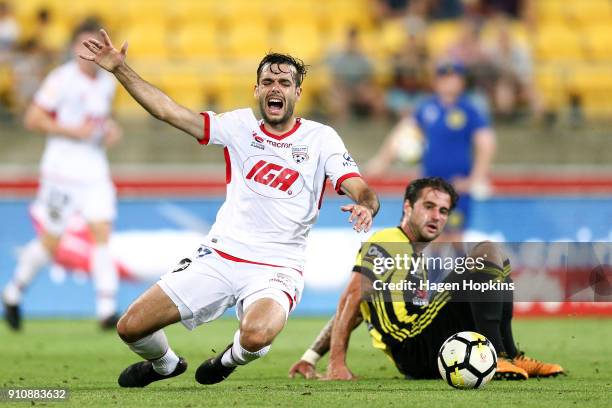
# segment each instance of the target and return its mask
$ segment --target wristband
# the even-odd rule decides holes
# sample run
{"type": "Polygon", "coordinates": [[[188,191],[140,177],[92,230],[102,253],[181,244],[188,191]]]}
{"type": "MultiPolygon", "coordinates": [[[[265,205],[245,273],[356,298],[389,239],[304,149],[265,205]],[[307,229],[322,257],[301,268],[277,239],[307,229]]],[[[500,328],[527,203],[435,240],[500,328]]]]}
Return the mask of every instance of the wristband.
{"type": "Polygon", "coordinates": [[[319,361],[321,357],[318,353],[311,349],[307,349],[301,358],[301,360],[305,361],[314,366],[315,366],[318,361],[319,361]]]}

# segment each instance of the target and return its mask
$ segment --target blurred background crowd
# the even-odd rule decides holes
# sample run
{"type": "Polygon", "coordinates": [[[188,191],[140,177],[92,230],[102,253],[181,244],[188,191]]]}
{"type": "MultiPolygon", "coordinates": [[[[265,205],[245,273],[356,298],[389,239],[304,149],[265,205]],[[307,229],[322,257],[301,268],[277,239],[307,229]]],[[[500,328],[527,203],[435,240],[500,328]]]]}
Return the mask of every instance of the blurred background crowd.
{"type": "MultiPolygon", "coordinates": [[[[608,0],[337,0],[318,1],[298,0],[271,3],[263,0],[173,0],[84,0],[68,4],[62,0],[0,0],[0,108],[4,122],[21,113],[47,71],[66,57],[66,48],[72,28],[87,16],[96,15],[117,41],[130,40],[129,61],[149,80],[186,105],[195,109],[210,108],[221,111],[252,104],[251,91],[256,63],[267,50],[287,51],[300,57],[312,67],[305,86],[301,113],[339,121],[355,116],[382,119],[406,115],[423,95],[429,92],[433,65],[444,59],[462,62],[468,69],[469,90],[481,106],[501,121],[535,120],[544,123],[554,122],[561,114],[577,126],[587,119],[604,119],[612,114],[612,63],[612,3],[608,0]]],[[[144,115],[124,92],[120,92],[116,105],[118,112],[130,115],[144,115]]]]}

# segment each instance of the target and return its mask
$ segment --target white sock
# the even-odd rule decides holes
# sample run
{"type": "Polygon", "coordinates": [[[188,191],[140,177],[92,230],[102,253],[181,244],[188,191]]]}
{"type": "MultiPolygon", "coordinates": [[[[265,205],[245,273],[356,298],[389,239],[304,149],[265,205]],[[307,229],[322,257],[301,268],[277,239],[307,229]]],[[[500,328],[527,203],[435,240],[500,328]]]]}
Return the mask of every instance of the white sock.
{"type": "Polygon", "coordinates": [[[163,330],[158,330],[150,335],[131,343],[126,343],[132,351],[147,360],[152,361],[154,370],[161,374],[166,375],[174,371],[179,360],[178,356],[175,354],[169,346],[167,338],[163,330]]]}
{"type": "Polygon", "coordinates": [[[92,276],[94,281],[94,285],[96,293],[96,313],[99,320],[102,320],[116,313],[117,306],[116,303],[116,295],[118,290],[119,282],[118,272],[112,259],[108,246],[104,244],[95,245],[92,255],[92,276]]]}
{"type": "Polygon", "coordinates": [[[168,348],[167,352],[160,358],[153,361],[152,362],[153,369],[158,373],[163,375],[167,375],[173,372],[177,366],[178,362],[179,362],[179,358],[171,348],[168,348]]]}
{"type": "Polygon", "coordinates": [[[5,288],[3,295],[4,301],[11,305],[16,305],[20,303],[24,292],[41,269],[50,262],[51,256],[43,245],[38,239],[33,239],[19,252],[17,265],[12,279],[5,288]]]}
{"type": "Polygon", "coordinates": [[[239,340],[241,331],[237,330],[234,336],[233,346],[224,353],[221,360],[221,364],[226,367],[233,367],[239,365],[244,365],[264,356],[269,352],[271,346],[267,346],[257,351],[253,352],[246,350],[241,346],[239,340]]]}

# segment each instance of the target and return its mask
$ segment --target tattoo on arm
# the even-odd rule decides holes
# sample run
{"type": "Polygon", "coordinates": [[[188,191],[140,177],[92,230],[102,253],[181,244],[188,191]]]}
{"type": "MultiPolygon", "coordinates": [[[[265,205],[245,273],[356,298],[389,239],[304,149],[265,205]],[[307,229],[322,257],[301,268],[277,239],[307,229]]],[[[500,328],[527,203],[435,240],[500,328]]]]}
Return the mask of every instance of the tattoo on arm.
{"type": "MultiPolygon", "coordinates": [[[[333,324],[335,318],[335,314],[326,324],[310,347],[310,349],[314,351],[321,356],[323,356],[329,351],[330,347],[333,324]]],[[[363,320],[362,316],[360,315],[356,319],[355,324],[352,329],[356,328],[363,320]]]]}

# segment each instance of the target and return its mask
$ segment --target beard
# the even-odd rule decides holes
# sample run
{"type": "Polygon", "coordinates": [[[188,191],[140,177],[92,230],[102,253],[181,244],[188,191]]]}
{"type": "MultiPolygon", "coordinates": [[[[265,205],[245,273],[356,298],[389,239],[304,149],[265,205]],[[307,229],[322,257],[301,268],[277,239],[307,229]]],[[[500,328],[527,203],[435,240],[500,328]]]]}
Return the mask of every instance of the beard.
{"type": "Polygon", "coordinates": [[[277,125],[285,123],[293,116],[294,108],[294,104],[287,101],[285,101],[286,106],[286,110],[283,116],[279,118],[271,118],[267,115],[266,108],[266,103],[265,99],[260,99],[259,104],[260,112],[265,122],[271,125],[277,125]]]}

